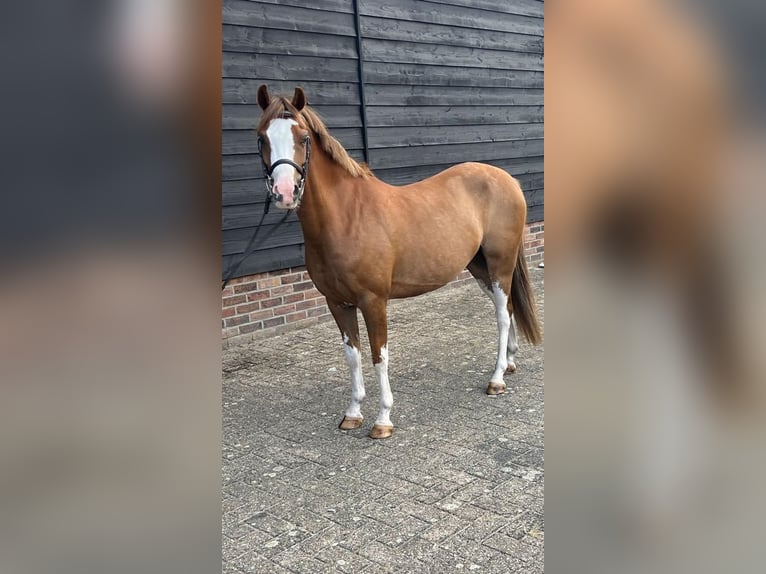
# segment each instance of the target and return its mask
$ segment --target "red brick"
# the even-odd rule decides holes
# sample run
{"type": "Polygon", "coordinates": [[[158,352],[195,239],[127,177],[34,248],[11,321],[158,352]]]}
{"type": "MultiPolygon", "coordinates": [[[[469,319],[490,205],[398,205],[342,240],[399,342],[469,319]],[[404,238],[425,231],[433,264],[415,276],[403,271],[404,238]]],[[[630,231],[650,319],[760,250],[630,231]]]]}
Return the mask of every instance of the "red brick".
{"type": "Polygon", "coordinates": [[[257,283],[253,282],[244,283],[240,284],[234,286],[234,292],[238,294],[245,293],[256,290],[257,288],[257,283]]]}
{"type": "Polygon", "coordinates": [[[252,332],[263,329],[263,322],[257,322],[255,323],[250,323],[246,325],[242,325],[239,329],[241,334],[251,333],[252,332]]]}
{"type": "Polygon", "coordinates": [[[305,292],[305,298],[308,299],[312,298],[323,297],[323,296],[318,290],[314,288],[309,290],[305,292]]]}
{"type": "Polygon", "coordinates": [[[283,300],[282,297],[275,297],[277,298],[268,299],[261,301],[261,308],[271,308],[276,307],[283,304],[283,300]]]}
{"type": "Polygon", "coordinates": [[[252,322],[256,322],[265,319],[270,318],[274,316],[273,311],[274,310],[268,309],[266,310],[256,311],[249,314],[249,320],[252,322]]]}
{"type": "Polygon", "coordinates": [[[280,278],[282,285],[297,283],[302,280],[302,273],[292,273],[294,274],[285,275],[280,278]]]}
{"type": "Polygon", "coordinates": [[[271,288],[270,291],[271,296],[286,295],[284,294],[292,293],[293,290],[292,285],[284,285],[279,287],[271,288]]]}
{"type": "Polygon", "coordinates": [[[287,323],[291,323],[297,321],[308,318],[307,317],[307,312],[305,311],[299,311],[299,312],[288,314],[286,317],[286,321],[287,323]]]}
{"type": "Polygon", "coordinates": [[[303,282],[297,283],[293,285],[293,290],[297,292],[300,291],[304,291],[312,289],[314,286],[313,282],[309,281],[305,281],[303,282]]]}
{"type": "Polygon", "coordinates": [[[263,279],[258,281],[257,284],[258,289],[277,287],[281,284],[279,278],[275,278],[274,277],[263,279]]]}
{"type": "Polygon", "coordinates": [[[298,292],[300,293],[296,293],[288,295],[284,297],[283,298],[284,303],[293,303],[301,301],[303,301],[305,296],[304,292],[298,292]]]}
{"type": "Polygon", "coordinates": [[[295,307],[298,311],[307,309],[315,307],[319,305],[321,301],[318,299],[313,299],[304,301],[297,303],[295,307]]]}
{"type": "Polygon", "coordinates": [[[236,308],[236,314],[245,314],[260,309],[260,303],[258,302],[246,303],[248,304],[238,305],[236,308]]]}
{"type": "Polygon", "coordinates": [[[227,307],[229,308],[224,308],[222,311],[222,316],[223,318],[235,316],[236,312],[234,307],[227,307]]]}
{"type": "Polygon", "coordinates": [[[262,291],[254,291],[247,294],[247,301],[258,301],[269,298],[269,293],[267,289],[262,291]]]}
{"type": "Polygon", "coordinates": [[[296,309],[296,304],[290,304],[288,305],[284,305],[273,309],[275,316],[279,315],[283,315],[294,312],[296,309]]]}
{"type": "Polygon", "coordinates": [[[229,285],[223,289],[222,294],[223,297],[228,297],[234,295],[234,291],[232,286],[230,285],[229,285]]]}
{"type": "Polygon", "coordinates": [[[222,301],[223,307],[232,307],[239,304],[246,302],[247,300],[246,296],[242,295],[239,295],[231,297],[225,297],[222,301]]]}
{"type": "Polygon", "coordinates": [[[232,327],[242,325],[250,321],[247,315],[243,315],[224,319],[224,323],[226,327],[232,327]]]}
{"type": "Polygon", "coordinates": [[[263,329],[277,326],[285,323],[285,316],[274,317],[274,318],[263,321],[263,329]]]}

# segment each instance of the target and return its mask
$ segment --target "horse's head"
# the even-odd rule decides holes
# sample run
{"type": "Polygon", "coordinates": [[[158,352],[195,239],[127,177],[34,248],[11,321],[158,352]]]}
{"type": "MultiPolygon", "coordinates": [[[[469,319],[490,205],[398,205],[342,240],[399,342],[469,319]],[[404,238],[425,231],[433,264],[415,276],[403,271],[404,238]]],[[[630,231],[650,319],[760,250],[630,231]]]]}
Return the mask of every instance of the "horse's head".
{"type": "Polygon", "coordinates": [[[300,113],[306,105],[306,96],[301,88],[296,88],[292,100],[282,97],[271,98],[265,85],[260,85],[257,94],[257,100],[264,113],[257,129],[259,149],[264,166],[270,199],[274,199],[276,206],[285,209],[295,209],[299,206],[308,173],[311,141],[309,131],[300,113]]]}

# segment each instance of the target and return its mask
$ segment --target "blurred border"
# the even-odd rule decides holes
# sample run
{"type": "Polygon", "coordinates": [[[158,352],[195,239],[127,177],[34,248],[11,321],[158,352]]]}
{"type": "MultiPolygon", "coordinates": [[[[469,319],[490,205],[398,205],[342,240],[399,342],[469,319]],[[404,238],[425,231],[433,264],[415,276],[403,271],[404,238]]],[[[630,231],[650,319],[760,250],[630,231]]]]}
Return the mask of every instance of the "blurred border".
{"type": "Polygon", "coordinates": [[[766,405],[762,327],[766,314],[764,302],[764,122],[764,3],[747,0],[695,2],[664,0],[579,0],[575,2],[548,2],[546,12],[546,455],[547,566],[553,571],[595,574],[602,572],[762,572],[764,552],[756,534],[763,532],[764,428],[766,405]]]}
{"type": "Polygon", "coordinates": [[[5,573],[176,572],[208,574],[220,568],[220,287],[221,3],[198,0],[110,0],[98,3],[51,1],[5,5],[0,16],[5,28],[0,44],[6,66],[0,85],[0,163],[3,182],[0,209],[0,379],[0,571],[5,573]]]}

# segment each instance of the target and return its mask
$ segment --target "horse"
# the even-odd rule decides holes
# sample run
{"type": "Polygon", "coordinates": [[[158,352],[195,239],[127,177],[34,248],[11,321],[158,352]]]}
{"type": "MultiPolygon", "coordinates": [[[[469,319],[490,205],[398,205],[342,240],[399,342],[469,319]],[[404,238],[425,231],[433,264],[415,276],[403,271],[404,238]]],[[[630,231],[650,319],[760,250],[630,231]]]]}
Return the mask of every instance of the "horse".
{"type": "Polygon", "coordinates": [[[256,97],[263,114],[256,130],[269,198],[279,209],[296,210],[305,242],[305,266],[319,293],[323,294],[341,334],[351,377],[351,402],[338,428],[347,430],[363,426],[361,406],[366,394],[362,374],[357,308],[361,311],[368,333],[375,374],[380,387],[380,409],[369,435],[373,439],[390,438],[394,432],[390,416],[393,400],[388,374],[387,305],[390,299],[413,297],[442,287],[467,268],[494,304],[499,333],[496,365],[485,392],[491,396],[505,393],[504,373],[516,371],[515,358],[518,347],[513,318],[528,342],[538,344],[542,337],[523,249],[526,204],[519,182],[502,169],[479,163],[461,163],[420,182],[396,187],[377,179],[367,165],[356,162],[336,139],[331,136],[318,114],[308,106],[305,92],[297,86],[292,97],[270,96],[266,85],[260,85],[256,97]]]}

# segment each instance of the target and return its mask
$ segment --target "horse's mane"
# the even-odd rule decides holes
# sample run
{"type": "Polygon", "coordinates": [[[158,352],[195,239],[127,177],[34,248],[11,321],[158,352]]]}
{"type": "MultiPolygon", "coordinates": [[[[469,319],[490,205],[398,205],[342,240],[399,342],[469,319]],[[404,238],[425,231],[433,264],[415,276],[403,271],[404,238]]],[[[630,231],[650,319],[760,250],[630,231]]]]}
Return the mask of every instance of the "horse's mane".
{"type": "Polygon", "coordinates": [[[307,105],[299,112],[292,104],[289,99],[283,96],[275,96],[265,110],[258,126],[259,131],[265,130],[269,123],[274,119],[284,117],[286,113],[296,118],[300,116],[312,132],[315,140],[319,145],[330,157],[336,163],[354,177],[367,178],[372,176],[372,172],[366,164],[357,162],[351,157],[338,140],[331,136],[318,114],[307,105]]]}

